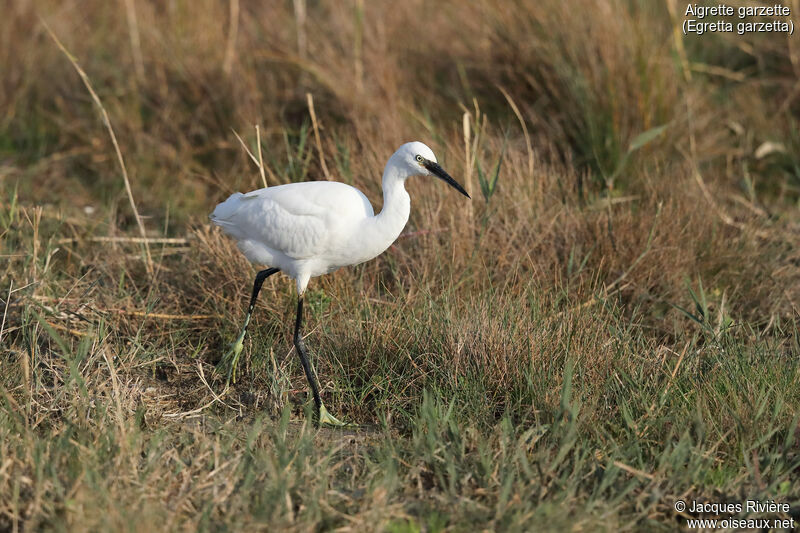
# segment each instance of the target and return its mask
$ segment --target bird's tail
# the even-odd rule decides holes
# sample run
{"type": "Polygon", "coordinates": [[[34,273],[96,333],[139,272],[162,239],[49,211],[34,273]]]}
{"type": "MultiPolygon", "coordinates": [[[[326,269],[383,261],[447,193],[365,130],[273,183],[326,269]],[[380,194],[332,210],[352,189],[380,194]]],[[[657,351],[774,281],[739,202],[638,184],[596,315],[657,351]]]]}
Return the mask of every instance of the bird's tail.
{"type": "Polygon", "coordinates": [[[213,212],[209,217],[213,223],[219,226],[224,226],[226,221],[233,217],[241,205],[243,194],[239,192],[235,192],[227,200],[217,205],[213,212]]]}

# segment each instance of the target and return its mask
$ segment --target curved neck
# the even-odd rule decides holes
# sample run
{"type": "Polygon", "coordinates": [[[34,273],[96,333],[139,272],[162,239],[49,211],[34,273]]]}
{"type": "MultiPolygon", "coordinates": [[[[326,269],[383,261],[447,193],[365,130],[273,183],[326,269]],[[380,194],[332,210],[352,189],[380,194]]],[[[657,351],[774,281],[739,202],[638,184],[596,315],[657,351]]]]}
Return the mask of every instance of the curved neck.
{"type": "Polygon", "coordinates": [[[352,248],[359,251],[358,261],[353,262],[351,257],[347,264],[353,264],[365,261],[373,258],[384,252],[399,236],[408,220],[410,211],[410,198],[404,187],[404,182],[407,175],[398,171],[398,166],[391,164],[391,160],[384,170],[383,179],[383,207],[377,215],[364,219],[360,227],[352,236],[352,248]]]}
{"type": "Polygon", "coordinates": [[[393,226],[400,225],[397,231],[398,236],[408,219],[410,212],[410,198],[404,187],[404,183],[407,176],[401,174],[394,165],[388,164],[384,171],[382,180],[383,198],[383,205],[381,210],[375,218],[380,225],[393,226]]]}

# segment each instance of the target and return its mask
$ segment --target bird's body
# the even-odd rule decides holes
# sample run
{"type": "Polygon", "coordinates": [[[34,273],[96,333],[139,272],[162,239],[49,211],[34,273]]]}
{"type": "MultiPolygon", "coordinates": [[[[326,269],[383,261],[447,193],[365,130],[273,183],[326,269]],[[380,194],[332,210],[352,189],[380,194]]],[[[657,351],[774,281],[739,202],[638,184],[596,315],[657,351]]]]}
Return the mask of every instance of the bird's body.
{"type": "Polygon", "coordinates": [[[310,278],[329,273],[341,267],[362,263],[379,255],[394,242],[407,222],[410,208],[410,200],[404,189],[400,192],[406,196],[401,205],[394,205],[375,216],[370,202],[358,189],[339,182],[318,181],[287,184],[261,189],[246,194],[235,193],[217,207],[211,216],[212,221],[237,240],[237,246],[247,259],[254,263],[275,266],[297,281],[298,292],[302,293],[310,278]]]}
{"type": "Polygon", "coordinates": [[[440,178],[468,197],[467,192],[440,167],[431,149],[419,141],[403,144],[390,158],[383,173],[382,184],[384,198],[383,209],[376,216],[366,196],[358,190],[346,184],[328,181],[303,182],[265,188],[243,194],[235,193],[216,207],[210,217],[212,222],[236,239],[238,248],[251,262],[272,267],[257,273],[249,309],[242,332],[224,359],[231,364],[230,370],[235,378],[235,369],[252,312],[263,281],[272,274],[282,271],[296,281],[299,298],[294,341],[319,411],[320,423],[343,425],[328,413],[321,401],[317,385],[306,357],[306,350],[301,333],[303,295],[310,279],[333,271],[344,266],[359,264],[380,255],[397,239],[408,220],[410,211],[410,198],[404,187],[405,180],[412,175],[431,175],[440,178]]]}

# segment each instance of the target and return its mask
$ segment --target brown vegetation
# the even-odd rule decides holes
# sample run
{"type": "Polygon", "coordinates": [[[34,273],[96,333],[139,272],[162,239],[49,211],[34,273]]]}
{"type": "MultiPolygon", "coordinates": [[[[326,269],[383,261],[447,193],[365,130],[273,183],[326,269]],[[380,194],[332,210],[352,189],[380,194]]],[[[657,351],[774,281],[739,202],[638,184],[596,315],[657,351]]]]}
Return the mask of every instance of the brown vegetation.
{"type": "Polygon", "coordinates": [[[51,1],[13,2],[0,21],[0,234],[3,312],[0,344],[0,529],[106,529],[251,528],[428,530],[478,528],[668,528],[678,523],[672,504],[679,496],[724,501],[753,496],[797,503],[799,379],[797,318],[800,301],[800,129],[800,51],[796,38],[778,34],[681,36],[682,8],[672,1],[429,2],[51,1]],[[474,196],[468,210],[439,184],[411,179],[412,215],[405,234],[379,259],[311,282],[308,332],[327,405],[346,418],[373,428],[353,433],[317,432],[306,421],[304,380],[290,348],[292,285],[278,275],[266,283],[246,347],[241,380],[229,390],[213,367],[238,329],[254,272],[230,240],[208,225],[206,214],[230,193],[281,183],[331,176],[359,187],[380,208],[380,175],[388,155],[407,140],[423,140],[474,196]],[[46,22],[87,75],[115,131],[147,238],[145,251],[112,142],[95,102],[44,26],[46,22]],[[265,177],[246,154],[232,130],[257,154],[255,124],[259,125],[265,177]]]}

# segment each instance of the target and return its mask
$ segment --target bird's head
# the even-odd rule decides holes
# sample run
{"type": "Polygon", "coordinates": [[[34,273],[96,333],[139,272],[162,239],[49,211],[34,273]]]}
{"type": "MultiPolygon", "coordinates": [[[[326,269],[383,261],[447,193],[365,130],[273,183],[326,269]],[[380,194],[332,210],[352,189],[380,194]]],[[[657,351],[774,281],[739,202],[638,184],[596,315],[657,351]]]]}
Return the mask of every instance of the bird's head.
{"type": "Polygon", "coordinates": [[[395,165],[403,167],[407,172],[409,176],[417,175],[426,176],[433,176],[442,180],[470,199],[469,195],[460,184],[453,179],[438,163],[433,151],[426,145],[422,142],[414,141],[402,145],[392,157],[390,161],[394,162],[395,165]]]}

